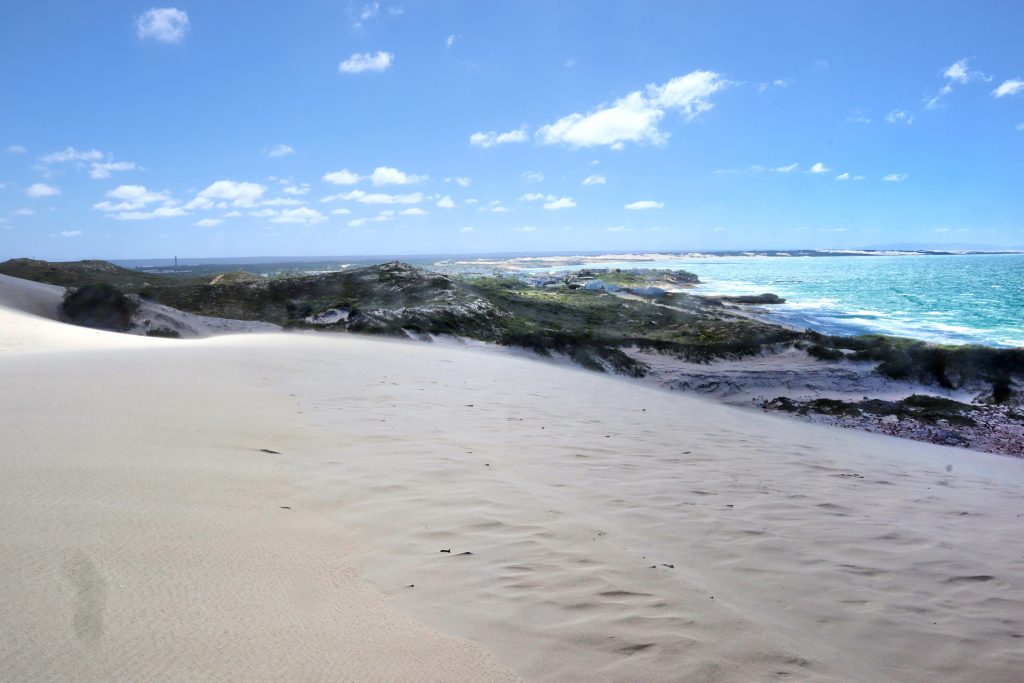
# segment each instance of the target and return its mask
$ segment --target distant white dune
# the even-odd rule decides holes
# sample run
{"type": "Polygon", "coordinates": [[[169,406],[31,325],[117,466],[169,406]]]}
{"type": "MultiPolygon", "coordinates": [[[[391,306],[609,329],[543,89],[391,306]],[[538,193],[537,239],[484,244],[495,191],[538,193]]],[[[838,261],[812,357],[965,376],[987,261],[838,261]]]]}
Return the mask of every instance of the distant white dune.
{"type": "Polygon", "coordinates": [[[350,335],[268,334],[170,340],[86,330],[55,320],[61,290],[0,276],[0,641],[1,677],[16,680],[545,680],[691,680],[1016,681],[1024,667],[1024,546],[1021,499],[1024,461],[795,422],[537,360],[443,345],[386,341],[350,335]]]}

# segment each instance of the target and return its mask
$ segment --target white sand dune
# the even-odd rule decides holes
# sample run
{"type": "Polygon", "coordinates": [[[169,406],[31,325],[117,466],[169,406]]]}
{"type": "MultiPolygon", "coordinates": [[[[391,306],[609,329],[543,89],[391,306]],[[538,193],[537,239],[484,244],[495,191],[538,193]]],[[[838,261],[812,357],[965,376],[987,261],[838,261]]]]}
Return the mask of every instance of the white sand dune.
{"type": "Polygon", "coordinates": [[[1024,662],[1024,461],[800,423],[543,362],[452,347],[321,334],[275,334],[174,341],[93,332],[32,316],[33,297],[0,284],[0,679],[485,680],[692,680],[1019,681],[1024,662]]]}

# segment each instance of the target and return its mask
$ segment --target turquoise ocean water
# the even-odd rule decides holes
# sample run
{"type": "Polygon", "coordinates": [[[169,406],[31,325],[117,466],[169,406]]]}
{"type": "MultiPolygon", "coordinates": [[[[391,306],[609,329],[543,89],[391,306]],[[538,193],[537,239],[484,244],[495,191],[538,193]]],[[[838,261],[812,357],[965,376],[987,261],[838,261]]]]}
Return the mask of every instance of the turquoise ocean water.
{"type": "MultiPolygon", "coordinates": [[[[683,269],[696,273],[704,283],[693,292],[701,294],[754,294],[771,291],[787,299],[787,303],[770,309],[769,319],[830,334],[882,333],[952,344],[975,343],[1004,347],[1024,347],[1024,254],[973,254],[969,255],[912,255],[784,257],[767,256],[687,257],[647,261],[603,261],[591,263],[593,267],[683,269]]],[[[570,266],[545,270],[579,269],[587,266],[570,266]]]]}

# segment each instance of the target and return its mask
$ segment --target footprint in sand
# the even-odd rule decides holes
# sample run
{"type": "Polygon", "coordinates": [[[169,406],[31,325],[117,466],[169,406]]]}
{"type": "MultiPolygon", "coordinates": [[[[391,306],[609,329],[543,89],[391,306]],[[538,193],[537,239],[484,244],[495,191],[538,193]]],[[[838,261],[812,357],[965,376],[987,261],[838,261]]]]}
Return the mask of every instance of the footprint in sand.
{"type": "Polygon", "coordinates": [[[95,640],[101,636],[104,630],[103,615],[106,607],[107,597],[106,583],[90,557],[82,551],[75,551],[63,562],[63,573],[75,592],[74,613],[72,622],[76,637],[82,640],[95,640]]]}

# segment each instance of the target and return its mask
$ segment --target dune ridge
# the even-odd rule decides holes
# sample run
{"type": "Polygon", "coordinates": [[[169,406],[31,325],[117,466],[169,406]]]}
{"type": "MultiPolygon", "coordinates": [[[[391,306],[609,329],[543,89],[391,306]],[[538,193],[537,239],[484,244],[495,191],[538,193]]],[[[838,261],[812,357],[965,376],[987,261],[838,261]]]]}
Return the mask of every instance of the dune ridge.
{"type": "Polygon", "coordinates": [[[448,346],[309,334],[236,336],[184,341],[152,339],[83,330],[30,315],[0,284],[0,437],[7,446],[0,458],[0,600],[0,667],[20,679],[125,677],[286,679],[565,680],[1017,680],[1024,665],[1023,461],[790,421],[545,362],[448,346]],[[61,353],[24,351],[40,342],[61,353]]]}

